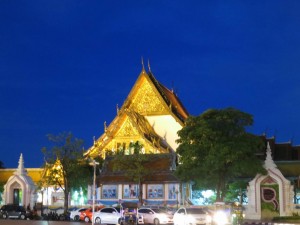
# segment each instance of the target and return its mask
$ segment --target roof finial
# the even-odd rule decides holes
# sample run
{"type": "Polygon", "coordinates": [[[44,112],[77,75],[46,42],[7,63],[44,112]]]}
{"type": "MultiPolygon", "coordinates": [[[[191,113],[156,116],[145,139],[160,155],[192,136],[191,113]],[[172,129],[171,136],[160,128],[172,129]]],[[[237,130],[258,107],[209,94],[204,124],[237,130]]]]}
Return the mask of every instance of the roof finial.
{"type": "Polygon", "coordinates": [[[106,133],[107,129],[106,120],[105,122],[104,120],[104,130],[106,133]]]}
{"type": "Polygon", "coordinates": [[[150,60],[148,58],[148,69],[150,73],[151,71],[150,64],[150,60]]]}
{"type": "Polygon", "coordinates": [[[117,116],[119,113],[119,107],[117,103],[116,107],[117,111],[117,116]]]}
{"type": "Polygon", "coordinates": [[[143,57],[141,57],[142,69],[143,70],[145,70],[144,65],[143,57]]]}

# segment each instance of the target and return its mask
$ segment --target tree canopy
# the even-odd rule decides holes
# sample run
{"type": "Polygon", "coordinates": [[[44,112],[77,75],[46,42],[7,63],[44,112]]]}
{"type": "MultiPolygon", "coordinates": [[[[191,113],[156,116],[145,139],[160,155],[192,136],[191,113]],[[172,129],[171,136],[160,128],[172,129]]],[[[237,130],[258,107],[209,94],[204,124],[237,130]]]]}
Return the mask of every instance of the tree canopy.
{"type": "Polygon", "coordinates": [[[52,142],[53,146],[50,150],[45,147],[42,149],[46,162],[45,168],[47,172],[42,179],[43,185],[52,186],[57,186],[61,188],[64,192],[64,205],[65,213],[68,208],[68,197],[71,190],[82,187],[86,187],[88,183],[91,183],[92,179],[92,174],[91,169],[87,161],[82,159],[83,157],[83,140],[74,138],[72,134],[67,132],[56,135],[48,134],[49,141],[52,142]]]}
{"type": "Polygon", "coordinates": [[[179,164],[176,173],[179,178],[185,181],[193,180],[195,185],[202,189],[210,189],[216,191],[216,201],[223,201],[230,184],[238,178],[243,177],[252,177],[259,173],[264,173],[264,169],[260,160],[254,154],[263,148],[263,143],[260,137],[247,132],[247,128],[253,125],[253,119],[251,115],[233,108],[226,108],[224,109],[210,109],[198,116],[191,116],[187,119],[185,127],[178,132],[179,138],[177,141],[178,145],[177,152],[179,156],[179,164]]]}
{"type": "Polygon", "coordinates": [[[125,150],[118,151],[114,156],[113,162],[114,164],[113,170],[116,171],[124,171],[126,176],[134,182],[139,184],[139,203],[142,204],[142,202],[143,190],[142,185],[146,176],[151,174],[151,170],[150,169],[145,167],[145,164],[149,162],[150,160],[149,155],[145,154],[142,152],[143,148],[143,145],[139,142],[138,141],[130,143],[129,148],[132,154],[130,155],[124,155],[125,151],[125,150]]]}

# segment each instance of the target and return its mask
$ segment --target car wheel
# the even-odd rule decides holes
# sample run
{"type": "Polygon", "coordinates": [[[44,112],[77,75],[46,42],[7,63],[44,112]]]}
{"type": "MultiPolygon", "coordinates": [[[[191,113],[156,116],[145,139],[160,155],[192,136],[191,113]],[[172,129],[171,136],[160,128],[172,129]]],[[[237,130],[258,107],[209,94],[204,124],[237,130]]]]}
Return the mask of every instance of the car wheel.
{"type": "Polygon", "coordinates": [[[155,218],[154,221],[154,225],[159,225],[160,224],[159,219],[155,218]]]}
{"type": "Polygon", "coordinates": [[[118,224],[122,225],[123,223],[122,224],[122,219],[119,219],[118,222],[118,224]]]}
{"type": "Polygon", "coordinates": [[[80,218],[79,215],[77,215],[74,217],[74,221],[79,221],[80,218]]]}
{"type": "Polygon", "coordinates": [[[98,217],[95,218],[95,223],[100,224],[101,224],[101,219],[98,217]]]}
{"type": "Polygon", "coordinates": [[[8,216],[5,212],[2,216],[3,219],[7,219],[8,217],[8,216]]]}
{"type": "Polygon", "coordinates": [[[86,222],[90,222],[90,221],[89,217],[85,217],[84,220],[86,222]]]}
{"type": "Polygon", "coordinates": [[[26,218],[27,217],[23,214],[21,214],[20,217],[20,219],[25,220],[26,218]]]}

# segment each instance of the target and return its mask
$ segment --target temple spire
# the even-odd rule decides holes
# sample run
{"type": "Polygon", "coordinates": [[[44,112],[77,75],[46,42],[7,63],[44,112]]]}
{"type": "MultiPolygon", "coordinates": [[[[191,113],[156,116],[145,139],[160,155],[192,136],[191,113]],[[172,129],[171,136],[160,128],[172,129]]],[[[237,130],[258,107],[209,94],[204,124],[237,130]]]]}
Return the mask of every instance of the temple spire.
{"type": "Polygon", "coordinates": [[[265,169],[268,169],[277,168],[277,167],[272,158],[270,145],[268,141],[267,145],[266,154],[265,166],[264,164],[265,169]]]}
{"type": "Polygon", "coordinates": [[[24,162],[22,153],[21,152],[20,158],[18,163],[18,167],[14,174],[19,175],[25,175],[26,173],[26,171],[24,167],[24,162]]]}

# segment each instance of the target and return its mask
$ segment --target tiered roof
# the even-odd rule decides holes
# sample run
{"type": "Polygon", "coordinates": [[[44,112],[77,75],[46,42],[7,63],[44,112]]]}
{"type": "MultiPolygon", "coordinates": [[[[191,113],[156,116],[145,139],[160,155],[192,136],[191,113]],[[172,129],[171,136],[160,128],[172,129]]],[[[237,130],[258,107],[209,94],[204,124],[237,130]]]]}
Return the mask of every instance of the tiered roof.
{"type": "MultiPolygon", "coordinates": [[[[83,155],[95,158],[99,155],[105,157],[106,150],[115,150],[121,147],[127,146],[130,142],[138,140],[144,145],[146,153],[163,153],[174,152],[175,150],[165,137],[157,133],[154,127],[154,123],[150,124],[149,118],[152,118],[156,116],[171,116],[178,126],[183,127],[185,119],[188,117],[188,113],[174,92],[158,82],[150,70],[147,73],[143,67],[142,70],[138,78],[121,108],[118,111],[117,115],[107,128],[105,126],[105,131],[98,139],[94,141],[94,145],[88,149],[88,151],[83,155]]],[[[174,132],[174,128],[170,127],[168,129],[174,132]]]]}
{"type": "Polygon", "coordinates": [[[277,143],[275,137],[269,137],[269,138],[264,135],[261,137],[266,144],[268,142],[272,151],[273,160],[277,162],[278,161],[300,161],[300,146],[294,146],[291,141],[287,142],[279,143],[277,143]]]}

